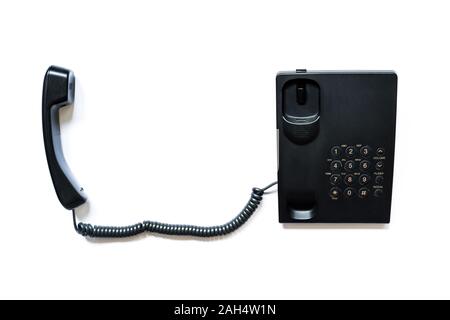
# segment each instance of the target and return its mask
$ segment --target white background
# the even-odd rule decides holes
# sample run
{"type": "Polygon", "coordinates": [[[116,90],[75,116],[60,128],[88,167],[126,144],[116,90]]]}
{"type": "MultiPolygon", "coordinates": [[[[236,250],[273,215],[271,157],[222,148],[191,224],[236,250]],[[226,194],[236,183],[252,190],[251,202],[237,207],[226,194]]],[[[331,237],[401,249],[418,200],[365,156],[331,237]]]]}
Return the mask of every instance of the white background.
{"type": "Polygon", "coordinates": [[[436,298],[450,298],[450,286],[449,133],[448,75],[450,66],[448,1],[222,1],[60,1],[4,1],[0,5],[0,130],[2,154],[0,160],[0,298],[436,298]],[[276,179],[275,76],[278,71],[298,68],[319,69],[394,69],[399,75],[397,136],[392,221],[388,227],[326,226],[287,228],[278,223],[276,194],[267,195],[260,209],[244,228],[224,239],[204,241],[147,236],[128,241],[88,241],[73,231],[70,213],[62,208],[55,195],[45,159],[41,128],[41,100],[43,75],[51,63],[72,69],[77,77],[76,105],[61,113],[64,152],[73,171],[90,198],[90,211],[80,216],[83,221],[104,224],[130,224],[147,218],[177,223],[218,224],[229,220],[243,207],[253,186],[263,186],[276,179]]]}

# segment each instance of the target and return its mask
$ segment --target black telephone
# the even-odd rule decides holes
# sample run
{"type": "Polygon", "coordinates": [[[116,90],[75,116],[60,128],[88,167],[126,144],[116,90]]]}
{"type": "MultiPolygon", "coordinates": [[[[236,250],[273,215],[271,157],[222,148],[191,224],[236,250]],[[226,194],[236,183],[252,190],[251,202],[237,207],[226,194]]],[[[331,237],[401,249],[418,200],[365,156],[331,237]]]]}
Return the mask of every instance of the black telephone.
{"type": "Polygon", "coordinates": [[[300,69],[293,72],[282,72],[277,75],[277,117],[279,169],[278,174],[279,222],[286,223],[390,223],[390,214],[393,174],[396,112],[397,77],[394,72],[309,72],[300,69]]]}
{"type": "Polygon", "coordinates": [[[204,237],[222,236],[234,231],[245,223],[257,209],[266,191],[278,183],[279,207],[279,221],[283,223],[302,222],[349,222],[388,223],[390,215],[394,150],[397,78],[394,72],[308,72],[304,70],[279,73],[277,77],[277,116],[279,168],[277,181],[263,188],[253,188],[249,201],[236,217],[223,225],[205,227],[201,226],[168,224],[148,221],[125,227],[99,226],[77,222],[75,209],[86,202],[87,198],[71,173],[62,152],[59,121],[59,109],[74,103],[75,79],[72,71],[52,65],[46,72],[43,89],[42,112],[44,142],[49,170],[58,199],[65,208],[72,211],[74,228],[80,235],[92,237],[127,237],[146,232],[173,235],[204,237]]]}

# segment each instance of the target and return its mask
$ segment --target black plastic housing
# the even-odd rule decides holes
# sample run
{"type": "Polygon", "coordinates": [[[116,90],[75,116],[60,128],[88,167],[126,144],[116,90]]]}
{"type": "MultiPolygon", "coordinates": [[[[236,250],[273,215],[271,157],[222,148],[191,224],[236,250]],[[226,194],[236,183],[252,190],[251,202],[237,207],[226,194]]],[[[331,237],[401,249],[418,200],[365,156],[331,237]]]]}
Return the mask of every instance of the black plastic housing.
{"type": "Polygon", "coordinates": [[[391,71],[344,71],[340,72],[299,70],[292,72],[282,72],[277,75],[276,82],[278,145],[278,175],[279,221],[283,223],[389,223],[391,204],[393,176],[397,93],[397,75],[391,71]]]}

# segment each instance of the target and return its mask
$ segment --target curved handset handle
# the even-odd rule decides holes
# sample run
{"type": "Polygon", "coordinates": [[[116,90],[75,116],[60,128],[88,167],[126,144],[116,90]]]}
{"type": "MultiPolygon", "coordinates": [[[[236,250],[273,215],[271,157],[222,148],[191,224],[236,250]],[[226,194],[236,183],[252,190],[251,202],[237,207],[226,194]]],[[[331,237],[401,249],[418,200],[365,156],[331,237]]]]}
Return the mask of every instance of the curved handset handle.
{"type": "Polygon", "coordinates": [[[75,78],[72,71],[55,66],[51,66],[47,71],[44,80],[43,90],[42,111],[43,131],[45,148],[48,165],[56,193],[61,204],[67,209],[71,210],[81,205],[86,202],[87,198],[83,193],[83,189],[79,187],[71,173],[63,154],[61,143],[59,115],[59,109],[68,105],[73,104],[75,92],[75,78]]]}

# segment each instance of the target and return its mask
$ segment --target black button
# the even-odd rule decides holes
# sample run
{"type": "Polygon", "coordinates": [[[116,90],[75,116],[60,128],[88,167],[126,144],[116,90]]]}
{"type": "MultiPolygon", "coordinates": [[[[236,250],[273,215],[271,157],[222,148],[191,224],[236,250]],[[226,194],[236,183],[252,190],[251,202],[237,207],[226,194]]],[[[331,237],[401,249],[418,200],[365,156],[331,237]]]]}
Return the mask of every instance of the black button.
{"type": "Polygon", "coordinates": [[[353,175],[351,174],[349,174],[345,176],[344,180],[347,185],[352,185],[354,183],[354,179],[355,179],[353,175]]]}
{"type": "Polygon", "coordinates": [[[346,188],[344,191],[344,196],[347,198],[351,198],[356,194],[356,190],[352,188],[346,188]]]}
{"type": "Polygon", "coordinates": [[[342,148],[338,146],[335,146],[331,148],[331,153],[332,157],[337,158],[341,156],[342,152],[342,148]]]}
{"type": "Polygon", "coordinates": [[[374,196],[377,197],[382,197],[384,193],[382,189],[376,189],[374,192],[374,196]]]}
{"type": "Polygon", "coordinates": [[[351,160],[346,162],[345,163],[344,167],[346,171],[351,172],[355,169],[355,162],[351,160]]]}
{"type": "Polygon", "coordinates": [[[378,161],[375,166],[377,170],[382,170],[384,166],[384,165],[382,161],[378,161]]]}
{"type": "Polygon", "coordinates": [[[331,171],[335,172],[340,170],[342,167],[342,163],[340,161],[334,160],[336,161],[332,161],[331,164],[330,169],[331,167],[331,171]]]}
{"type": "Polygon", "coordinates": [[[370,180],[370,176],[366,174],[362,174],[359,179],[359,183],[362,185],[366,185],[370,180]]]}
{"type": "Polygon", "coordinates": [[[385,154],[385,149],[380,147],[378,147],[376,152],[378,156],[384,156],[385,154]]]}
{"type": "Polygon", "coordinates": [[[330,197],[334,199],[338,199],[339,198],[341,194],[341,190],[339,188],[335,187],[333,187],[332,189],[331,187],[330,193],[330,197]]]}
{"type": "Polygon", "coordinates": [[[362,171],[366,171],[370,169],[370,162],[366,160],[364,160],[360,162],[360,170],[362,171]]]}
{"type": "Polygon", "coordinates": [[[361,188],[358,193],[360,198],[364,198],[363,199],[368,197],[369,195],[369,189],[365,188],[361,188]]]}
{"type": "Polygon", "coordinates": [[[346,155],[349,157],[354,157],[356,154],[356,148],[353,146],[348,146],[345,151],[346,155]]]}
{"type": "Polygon", "coordinates": [[[341,180],[341,176],[337,174],[332,174],[334,175],[331,175],[330,179],[330,183],[334,185],[335,185],[339,184],[341,180]]]}
{"type": "Polygon", "coordinates": [[[371,148],[368,146],[364,146],[362,147],[361,147],[360,151],[360,155],[364,157],[369,157],[371,153],[371,148]]]}
{"type": "Polygon", "coordinates": [[[382,185],[384,181],[384,180],[383,176],[376,176],[375,180],[375,184],[378,185],[382,185]]]}

